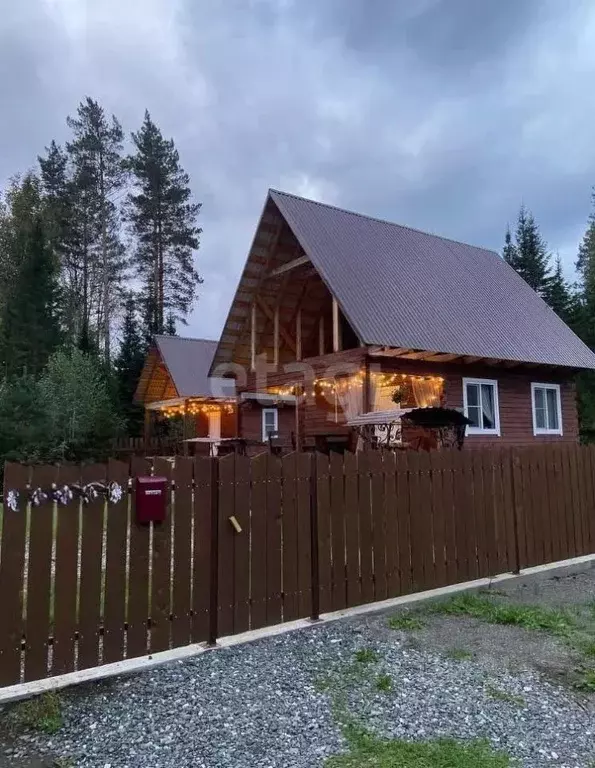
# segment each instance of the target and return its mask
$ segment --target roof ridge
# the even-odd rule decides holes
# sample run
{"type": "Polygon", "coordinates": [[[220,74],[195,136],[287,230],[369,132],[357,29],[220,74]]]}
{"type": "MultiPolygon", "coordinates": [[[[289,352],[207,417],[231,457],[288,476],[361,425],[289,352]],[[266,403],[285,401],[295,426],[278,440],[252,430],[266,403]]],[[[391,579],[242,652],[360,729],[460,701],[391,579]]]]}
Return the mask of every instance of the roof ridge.
{"type": "Polygon", "coordinates": [[[208,342],[217,344],[219,342],[215,339],[210,339],[199,337],[193,337],[183,336],[168,334],[154,334],[154,338],[162,338],[171,339],[186,340],[195,341],[208,342]]]}
{"type": "Polygon", "coordinates": [[[349,209],[304,197],[273,188],[269,188],[269,193],[273,193],[303,201],[309,203],[352,215],[361,218],[397,227],[424,235],[437,238],[445,241],[495,254],[499,256],[498,252],[492,249],[481,246],[475,245],[441,235],[416,228],[378,217],[365,214],[349,209]]]}

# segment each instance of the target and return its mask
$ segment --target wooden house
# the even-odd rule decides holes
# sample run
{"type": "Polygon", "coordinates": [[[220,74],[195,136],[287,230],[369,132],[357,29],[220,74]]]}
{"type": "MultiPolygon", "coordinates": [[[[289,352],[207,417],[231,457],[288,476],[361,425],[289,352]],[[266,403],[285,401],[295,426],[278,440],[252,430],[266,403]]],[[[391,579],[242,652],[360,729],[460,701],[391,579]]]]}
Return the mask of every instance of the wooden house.
{"type": "Polygon", "coordinates": [[[439,405],[463,410],[470,421],[465,446],[530,445],[542,441],[574,442],[579,438],[574,379],[578,370],[595,368],[595,355],[497,253],[270,189],[220,340],[215,348],[209,375],[235,378],[238,398],[271,397],[270,406],[235,424],[255,436],[274,430],[287,443],[319,446],[349,444],[357,419],[367,414],[439,405]],[[283,398],[283,409],[276,407],[274,398],[283,398]]]}

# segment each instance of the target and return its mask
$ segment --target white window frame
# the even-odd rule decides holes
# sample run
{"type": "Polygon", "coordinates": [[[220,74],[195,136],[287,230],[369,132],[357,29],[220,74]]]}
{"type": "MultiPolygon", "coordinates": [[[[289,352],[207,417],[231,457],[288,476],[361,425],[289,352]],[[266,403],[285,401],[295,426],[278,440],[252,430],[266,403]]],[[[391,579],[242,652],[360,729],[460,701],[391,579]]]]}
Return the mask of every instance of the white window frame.
{"type": "Polygon", "coordinates": [[[268,436],[266,430],[266,414],[274,413],[274,422],[275,426],[273,434],[278,433],[278,408],[262,408],[262,442],[267,442],[268,436]]]}
{"type": "MultiPolygon", "coordinates": [[[[532,408],[533,430],[534,436],[543,435],[563,435],[562,409],[561,404],[561,388],[559,384],[538,382],[531,382],[531,398],[532,408]],[[535,393],[536,389],[552,390],[556,392],[556,403],[559,427],[557,429],[541,428],[537,427],[536,406],[535,393]]],[[[544,401],[546,408],[546,424],[547,422],[547,398],[544,394],[544,401]]]]}
{"type": "Polygon", "coordinates": [[[207,411],[208,429],[208,437],[210,438],[219,440],[221,437],[221,410],[215,411],[207,411]]]}
{"type": "Polygon", "coordinates": [[[492,430],[481,427],[475,427],[468,425],[466,428],[466,435],[484,435],[501,436],[500,425],[499,404],[498,381],[493,379],[473,378],[463,378],[463,397],[464,413],[468,418],[467,387],[470,384],[479,385],[480,409],[481,410],[481,385],[492,385],[494,392],[494,406],[495,426],[492,430]]]}

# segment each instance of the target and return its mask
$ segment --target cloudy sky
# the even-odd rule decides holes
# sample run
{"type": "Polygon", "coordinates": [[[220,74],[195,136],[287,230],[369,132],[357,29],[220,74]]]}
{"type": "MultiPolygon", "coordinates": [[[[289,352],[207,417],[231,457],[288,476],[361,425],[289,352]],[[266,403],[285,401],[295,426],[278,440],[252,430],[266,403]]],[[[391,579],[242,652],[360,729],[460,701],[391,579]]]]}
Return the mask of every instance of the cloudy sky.
{"type": "Polygon", "coordinates": [[[203,203],[201,222],[204,232],[197,263],[205,282],[187,334],[215,337],[222,327],[268,187],[276,187],[480,245],[500,249],[507,221],[513,222],[521,200],[532,209],[552,250],[561,253],[569,277],[590,206],[590,190],[595,181],[595,4],[588,0],[21,0],[0,0],[0,188],[11,174],[28,168],[50,140],[66,138],[65,118],[87,94],[119,117],[127,131],[138,128],[147,107],[166,135],[174,137],[198,200],[203,203]]]}

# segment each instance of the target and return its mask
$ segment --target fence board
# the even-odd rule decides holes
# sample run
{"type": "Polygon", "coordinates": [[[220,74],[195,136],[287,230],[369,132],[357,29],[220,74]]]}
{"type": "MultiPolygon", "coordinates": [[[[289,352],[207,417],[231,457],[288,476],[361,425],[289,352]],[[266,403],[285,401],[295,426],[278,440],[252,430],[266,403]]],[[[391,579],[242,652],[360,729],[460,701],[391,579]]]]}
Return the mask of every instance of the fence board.
{"type": "MultiPolygon", "coordinates": [[[[106,501],[103,494],[98,494],[96,498],[82,504],[81,513],[81,550],[79,614],[78,631],[78,669],[92,668],[99,664],[99,638],[101,626],[102,585],[102,559],[104,532],[104,517],[106,501]]],[[[81,468],[81,481],[84,485],[95,481],[105,483],[108,470],[104,464],[92,464],[81,468]]]]}
{"type": "Polygon", "coordinates": [[[191,590],[192,568],[192,495],[193,463],[191,458],[177,457],[173,472],[175,486],[173,509],[173,560],[171,636],[172,647],[179,647],[190,643],[191,631],[191,590]]]}
{"type": "Polygon", "coordinates": [[[330,479],[329,461],[328,457],[322,454],[316,454],[317,472],[318,527],[318,551],[320,598],[319,604],[321,613],[332,611],[331,583],[332,585],[331,560],[330,479]]]}
{"type": "Polygon", "coordinates": [[[343,456],[337,452],[330,452],[330,510],[332,563],[331,564],[331,607],[333,611],[345,608],[347,604],[346,585],[345,538],[345,512],[343,456]]]}
{"type": "Polygon", "coordinates": [[[476,520],[473,511],[473,499],[472,495],[473,469],[470,456],[465,455],[461,450],[452,454],[455,516],[455,525],[457,541],[458,577],[456,582],[467,581],[477,578],[476,535],[476,520]]]}
{"type": "Polygon", "coordinates": [[[442,472],[442,507],[444,514],[444,537],[445,559],[445,576],[447,584],[455,584],[458,579],[458,561],[456,523],[454,504],[453,457],[453,451],[447,450],[441,452],[442,472]]]}
{"type": "Polygon", "coordinates": [[[299,597],[298,601],[299,617],[305,617],[310,616],[312,611],[312,588],[311,529],[310,488],[312,469],[312,458],[310,454],[300,453],[297,456],[297,497],[298,573],[299,597]]]}
{"type": "Polygon", "coordinates": [[[0,643],[0,685],[11,685],[19,682],[21,677],[21,646],[23,634],[23,609],[22,600],[25,561],[27,506],[27,486],[29,475],[28,467],[6,462],[4,478],[4,505],[2,525],[2,550],[0,560],[0,592],[2,603],[2,617],[0,643]],[[14,511],[9,508],[6,501],[10,489],[19,493],[18,510],[14,511]]]}
{"type": "Polygon", "coordinates": [[[37,466],[32,468],[31,488],[41,488],[49,497],[38,507],[30,506],[29,556],[25,632],[26,644],[24,678],[25,682],[46,677],[48,670],[48,642],[51,630],[51,617],[50,610],[54,504],[51,493],[51,488],[57,477],[57,468],[52,466],[37,466]]]}
{"type": "MultiPolygon", "coordinates": [[[[428,532],[428,526],[422,512],[424,501],[421,490],[422,454],[412,453],[408,455],[409,467],[409,491],[411,539],[412,591],[417,592],[428,588],[424,571],[424,552],[428,539],[431,541],[431,530],[428,532]]],[[[424,458],[428,455],[424,453],[424,458]]]]}
{"type": "Polygon", "coordinates": [[[574,523],[575,547],[575,554],[580,555],[584,552],[582,524],[580,510],[580,504],[579,483],[577,465],[577,458],[578,446],[571,446],[569,450],[569,462],[571,482],[570,491],[573,525],[574,523]]]}
{"type": "Polygon", "coordinates": [[[131,464],[132,486],[133,491],[131,508],[128,607],[127,659],[147,654],[148,640],[149,597],[150,583],[149,576],[150,554],[150,525],[136,523],[136,477],[149,474],[150,467],[147,461],[140,457],[132,457],[131,464]]]}
{"type": "Polygon", "coordinates": [[[578,458],[577,469],[579,478],[580,508],[582,529],[583,549],[583,554],[589,554],[591,550],[590,545],[589,524],[588,517],[589,502],[588,483],[589,479],[588,475],[588,471],[585,459],[585,449],[579,445],[577,447],[577,460],[578,458]]]}
{"type": "Polygon", "coordinates": [[[500,566],[498,561],[497,540],[498,535],[496,517],[498,510],[498,485],[495,475],[496,471],[495,458],[499,452],[492,450],[481,450],[482,476],[482,492],[485,527],[485,560],[487,564],[487,575],[498,575],[500,566]]]}
{"type": "Polygon", "coordinates": [[[149,639],[149,645],[151,653],[168,650],[170,646],[171,620],[171,558],[172,528],[172,491],[171,487],[172,473],[172,464],[164,458],[155,458],[153,471],[156,477],[163,477],[167,480],[166,491],[166,514],[164,522],[152,524],[151,583],[150,607],[151,629],[149,639]]]}
{"type": "Polygon", "coordinates": [[[193,614],[191,626],[191,640],[195,643],[207,640],[209,636],[210,599],[212,572],[212,499],[211,488],[213,476],[212,464],[218,460],[199,456],[194,459],[194,478],[195,484],[193,504],[194,526],[192,597],[193,614]]]}
{"type": "Polygon", "coordinates": [[[408,454],[404,452],[398,452],[395,458],[396,484],[397,499],[396,504],[398,547],[400,594],[409,594],[412,590],[411,549],[410,545],[411,539],[410,516],[409,481],[408,454]]]}
{"type": "Polygon", "coordinates": [[[267,504],[268,454],[264,453],[254,457],[251,461],[252,491],[251,526],[251,558],[250,562],[251,582],[251,630],[266,626],[267,614],[266,602],[267,598],[267,559],[266,555],[267,533],[267,504]]]}
{"type": "Polygon", "coordinates": [[[431,485],[431,509],[433,538],[434,586],[442,586],[448,583],[446,575],[446,556],[445,535],[447,501],[444,497],[443,485],[445,472],[444,457],[448,450],[430,454],[430,470],[428,478],[431,485]]]}
{"type": "Polygon", "coordinates": [[[484,486],[483,452],[480,450],[472,452],[471,459],[472,472],[470,473],[472,478],[472,512],[475,522],[475,553],[477,565],[477,574],[479,578],[489,576],[489,568],[487,554],[487,532],[486,520],[487,516],[484,486]]]}
{"type": "Polygon", "coordinates": [[[375,599],[374,595],[373,566],[372,552],[373,548],[371,506],[371,483],[369,467],[369,458],[371,454],[365,451],[357,453],[358,477],[358,514],[360,545],[361,598],[363,603],[371,602],[375,599]]]}
{"type": "Polygon", "coordinates": [[[386,561],[386,537],[384,513],[384,467],[382,451],[372,451],[369,458],[369,466],[371,477],[371,504],[374,577],[375,600],[385,600],[387,596],[386,561]]]}
{"type": "Polygon", "coordinates": [[[584,446],[586,457],[586,464],[589,481],[588,527],[589,539],[589,551],[592,552],[595,550],[595,453],[595,446],[591,445],[584,446]]]}
{"type": "Polygon", "coordinates": [[[398,552],[398,519],[396,481],[396,460],[395,453],[391,451],[385,453],[383,458],[384,466],[384,508],[385,530],[386,572],[387,597],[395,597],[401,594],[400,589],[398,552]]]}
{"type": "MultiPolygon", "coordinates": [[[[63,674],[75,670],[75,638],[77,627],[78,561],[80,501],[76,493],[72,501],[63,506],[58,505],[57,512],[56,549],[54,601],[54,626],[52,660],[52,675],[63,674]]],[[[58,471],[58,486],[80,484],[80,468],[73,466],[61,466],[58,471]]]]}
{"type": "Polygon", "coordinates": [[[297,488],[297,453],[291,453],[283,457],[282,464],[283,511],[282,524],[283,600],[283,621],[290,621],[299,617],[298,598],[299,587],[298,582],[298,564],[299,560],[298,547],[297,488]]]}
{"type": "Polygon", "coordinates": [[[282,473],[281,460],[276,456],[270,456],[268,464],[267,503],[266,513],[267,519],[266,553],[267,567],[267,625],[279,624],[282,619],[282,569],[281,546],[282,518],[282,490],[281,481],[282,473]]]}
{"type": "Polygon", "coordinates": [[[345,506],[345,532],[346,554],[347,607],[358,605],[362,602],[359,566],[359,541],[358,518],[358,477],[357,460],[354,453],[344,453],[344,462],[345,484],[344,490],[345,506]]]}
{"type": "Polygon", "coordinates": [[[234,634],[234,541],[236,534],[230,519],[235,513],[235,455],[231,454],[219,459],[219,530],[218,539],[219,545],[218,568],[218,632],[221,637],[234,634]]]}
{"type": "Polygon", "coordinates": [[[516,539],[514,511],[513,458],[511,450],[500,451],[500,459],[502,463],[502,507],[499,519],[502,524],[499,534],[499,547],[504,565],[504,571],[516,572],[519,567],[517,560],[516,539]]]}
{"type": "Polygon", "coordinates": [[[250,508],[251,491],[250,458],[237,455],[235,459],[235,516],[242,529],[241,533],[234,534],[234,633],[243,632],[249,630],[250,622],[250,508]]]}
{"type": "Polygon", "coordinates": [[[128,523],[130,497],[128,490],[129,467],[127,463],[110,459],[108,466],[108,481],[117,483],[123,490],[122,498],[116,503],[107,503],[106,557],[105,576],[105,592],[103,616],[103,663],[110,663],[122,660],[124,656],[124,637],[126,614],[128,523]]]}

